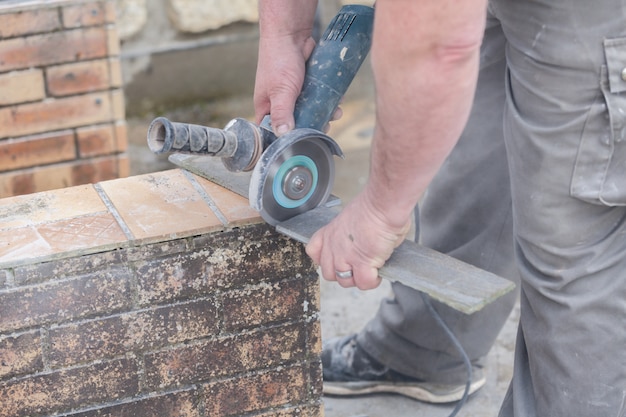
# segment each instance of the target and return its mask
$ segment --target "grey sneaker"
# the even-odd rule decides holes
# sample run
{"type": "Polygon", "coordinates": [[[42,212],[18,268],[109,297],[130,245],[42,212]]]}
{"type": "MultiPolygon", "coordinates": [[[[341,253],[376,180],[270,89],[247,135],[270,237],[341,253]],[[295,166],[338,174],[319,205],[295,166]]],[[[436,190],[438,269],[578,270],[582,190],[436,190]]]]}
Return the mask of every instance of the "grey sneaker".
{"type": "MultiPolygon", "coordinates": [[[[349,396],[382,393],[391,393],[403,395],[421,401],[431,403],[447,403],[461,400],[465,389],[465,384],[451,385],[430,383],[407,376],[390,369],[367,354],[356,342],[356,334],[342,338],[335,338],[324,343],[322,355],[323,375],[323,392],[328,395],[349,396]]],[[[482,373],[476,372],[468,394],[474,393],[484,385],[486,380],[482,373]]]]}

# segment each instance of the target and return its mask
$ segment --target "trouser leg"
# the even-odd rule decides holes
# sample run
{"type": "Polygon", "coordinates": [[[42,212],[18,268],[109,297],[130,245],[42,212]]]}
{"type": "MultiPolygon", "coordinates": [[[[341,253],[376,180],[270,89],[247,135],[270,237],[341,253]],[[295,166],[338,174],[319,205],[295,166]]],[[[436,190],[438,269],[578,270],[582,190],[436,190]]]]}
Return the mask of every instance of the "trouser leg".
{"type": "MultiPolygon", "coordinates": [[[[421,204],[418,226],[421,243],[491,272],[514,279],[511,204],[508,170],[503,137],[502,116],[504,101],[504,76],[505,72],[504,39],[497,21],[489,20],[481,55],[481,72],[474,106],[467,126],[462,137],[433,182],[421,204]]],[[[466,374],[461,357],[424,305],[418,292],[399,284],[393,284],[394,298],[383,301],[377,314],[358,336],[358,342],[368,353],[391,368],[424,380],[446,383],[464,383],[466,374]]],[[[481,311],[468,316],[437,302],[435,308],[458,338],[474,364],[480,367],[480,361],[488,352],[515,303],[516,293],[511,293],[501,298],[481,311]]]]}
{"type": "Polygon", "coordinates": [[[622,0],[594,1],[537,0],[531,1],[495,0],[492,5],[507,38],[508,75],[504,130],[511,175],[516,257],[521,277],[521,317],[516,348],[514,376],[500,415],[522,417],[617,417],[626,415],[626,114],[626,82],[621,76],[626,64],[626,6],[622,0]]]}

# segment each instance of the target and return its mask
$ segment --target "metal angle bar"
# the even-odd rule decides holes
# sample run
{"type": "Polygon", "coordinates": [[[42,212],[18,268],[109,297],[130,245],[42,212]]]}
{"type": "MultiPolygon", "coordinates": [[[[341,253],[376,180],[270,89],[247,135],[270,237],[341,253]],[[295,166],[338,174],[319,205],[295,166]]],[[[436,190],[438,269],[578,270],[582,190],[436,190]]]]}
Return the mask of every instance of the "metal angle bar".
{"type": "MultiPolygon", "coordinates": [[[[393,253],[383,267],[379,269],[379,276],[393,282],[397,282],[428,294],[434,299],[466,314],[475,313],[501,296],[515,289],[514,283],[496,275],[406,239],[393,253]]],[[[325,207],[318,207],[280,223],[276,227],[277,231],[305,244],[309,241],[313,234],[332,220],[339,211],[325,207]]]]}

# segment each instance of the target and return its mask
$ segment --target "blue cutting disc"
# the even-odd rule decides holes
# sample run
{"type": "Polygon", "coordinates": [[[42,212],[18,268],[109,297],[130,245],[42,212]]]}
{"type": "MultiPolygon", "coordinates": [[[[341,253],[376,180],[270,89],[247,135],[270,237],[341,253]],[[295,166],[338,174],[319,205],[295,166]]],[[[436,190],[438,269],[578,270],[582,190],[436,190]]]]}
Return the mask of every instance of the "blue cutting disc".
{"type": "Polygon", "coordinates": [[[250,199],[252,207],[258,209],[262,217],[269,223],[275,225],[298,214],[305,212],[325,202],[330,194],[334,179],[334,166],[333,155],[326,142],[307,130],[302,136],[296,131],[290,136],[280,138],[274,142],[265,150],[261,159],[253,171],[250,189],[250,199]]]}
{"type": "Polygon", "coordinates": [[[292,209],[306,203],[314,193],[317,186],[319,176],[317,166],[311,158],[305,155],[296,155],[283,162],[274,177],[272,189],[276,202],[284,208],[292,209]],[[289,193],[286,189],[294,186],[290,183],[300,179],[299,183],[303,188],[299,193],[295,192],[289,193]]]}

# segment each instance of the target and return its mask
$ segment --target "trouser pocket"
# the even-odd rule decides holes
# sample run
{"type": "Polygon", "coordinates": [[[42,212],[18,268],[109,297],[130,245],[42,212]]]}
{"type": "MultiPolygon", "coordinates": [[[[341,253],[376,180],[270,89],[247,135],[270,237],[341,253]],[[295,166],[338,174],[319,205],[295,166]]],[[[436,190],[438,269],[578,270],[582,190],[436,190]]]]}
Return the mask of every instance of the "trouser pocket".
{"type": "Polygon", "coordinates": [[[571,184],[571,195],[578,198],[592,203],[612,206],[626,205],[626,37],[605,40],[604,44],[606,64],[602,66],[600,76],[601,93],[589,111],[588,119],[583,130],[571,184]]]}

